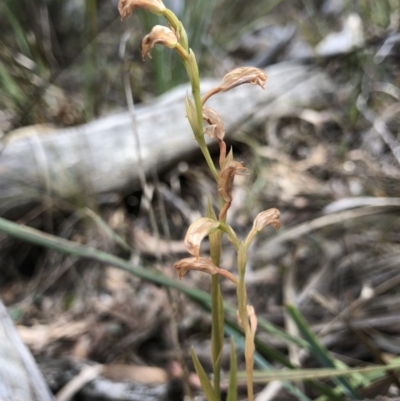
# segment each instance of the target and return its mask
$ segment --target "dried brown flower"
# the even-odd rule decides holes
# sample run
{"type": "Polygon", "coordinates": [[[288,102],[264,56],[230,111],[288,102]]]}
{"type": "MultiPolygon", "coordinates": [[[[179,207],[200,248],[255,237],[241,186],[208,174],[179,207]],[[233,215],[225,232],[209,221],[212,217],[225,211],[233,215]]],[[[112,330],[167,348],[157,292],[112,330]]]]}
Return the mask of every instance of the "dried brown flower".
{"type": "Polygon", "coordinates": [[[232,191],[234,176],[238,174],[243,174],[247,170],[241,162],[231,161],[225,165],[219,174],[218,181],[218,192],[221,197],[225,202],[230,203],[232,202],[232,191]]]}
{"type": "Polygon", "coordinates": [[[249,233],[246,239],[245,243],[249,246],[259,231],[263,230],[267,226],[271,225],[276,229],[280,229],[280,213],[278,209],[274,208],[269,209],[264,211],[258,214],[254,220],[252,229],[249,233]]]}
{"type": "Polygon", "coordinates": [[[126,17],[131,15],[132,11],[136,8],[141,8],[146,9],[154,14],[161,15],[166,8],[161,0],[120,0],[118,5],[118,9],[122,19],[126,17]]]}
{"type": "Polygon", "coordinates": [[[190,257],[192,258],[187,258],[180,260],[174,264],[174,268],[177,270],[179,279],[186,275],[187,271],[191,270],[195,270],[204,272],[210,274],[217,274],[218,268],[212,262],[212,261],[206,258],[202,258],[190,257]]]}
{"type": "Polygon", "coordinates": [[[270,208],[270,209],[264,211],[258,214],[255,219],[253,225],[253,229],[259,232],[265,228],[266,226],[271,225],[276,229],[280,229],[280,213],[278,209],[274,208],[270,208]]]}
{"type": "Polygon", "coordinates": [[[222,80],[221,84],[219,85],[219,89],[222,93],[230,90],[240,85],[248,83],[252,84],[257,85],[264,89],[267,79],[267,77],[263,70],[253,67],[241,67],[233,70],[226,74],[222,80]]]}
{"type": "Polygon", "coordinates": [[[203,239],[210,234],[216,231],[219,226],[219,222],[207,217],[202,217],[193,222],[190,226],[185,237],[184,243],[187,251],[198,259],[199,258],[200,246],[203,239]]]}
{"type": "Polygon", "coordinates": [[[209,135],[211,139],[215,137],[218,141],[222,141],[224,137],[225,133],[224,125],[220,116],[214,109],[207,107],[203,107],[202,111],[203,115],[203,120],[209,124],[205,129],[205,134],[209,135]]]}
{"type": "Polygon", "coordinates": [[[235,284],[237,284],[237,280],[235,276],[227,270],[216,267],[211,260],[206,258],[200,258],[192,257],[190,258],[186,258],[179,261],[174,264],[174,268],[177,270],[179,279],[186,275],[187,271],[192,270],[200,271],[209,274],[213,275],[218,274],[230,280],[235,284]]]}
{"type": "Polygon", "coordinates": [[[142,57],[144,60],[147,55],[151,58],[149,51],[153,48],[155,44],[160,44],[165,46],[169,48],[174,48],[178,46],[178,39],[174,31],[167,27],[159,25],[155,25],[149,34],[145,36],[142,42],[142,57]]]}

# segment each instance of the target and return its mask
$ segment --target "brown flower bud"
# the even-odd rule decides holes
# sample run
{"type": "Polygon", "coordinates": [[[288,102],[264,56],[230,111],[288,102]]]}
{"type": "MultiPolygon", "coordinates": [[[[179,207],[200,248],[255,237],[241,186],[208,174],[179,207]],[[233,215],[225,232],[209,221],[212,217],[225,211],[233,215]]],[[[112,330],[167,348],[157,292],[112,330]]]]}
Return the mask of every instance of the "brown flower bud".
{"type": "Polygon", "coordinates": [[[253,67],[241,67],[231,71],[225,75],[219,87],[219,91],[224,92],[228,91],[240,85],[248,83],[252,84],[257,85],[264,89],[267,79],[267,77],[263,70],[253,67]]]}
{"type": "Polygon", "coordinates": [[[141,8],[146,9],[151,12],[155,14],[160,15],[167,9],[161,0],[120,0],[118,5],[118,9],[122,19],[126,17],[131,15],[132,11],[136,8],[141,8]]]}
{"type": "Polygon", "coordinates": [[[264,211],[258,214],[254,221],[253,225],[253,229],[259,232],[265,228],[266,226],[271,225],[276,229],[280,229],[280,213],[278,209],[274,208],[270,208],[270,209],[264,211]]]}
{"type": "Polygon", "coordinates": [[[203,107],[202,111],[203,115],[203,119],[210,125],[205,128],[205,134],[209,135],[212,138],[216,137],[218,141],[222,141],[224,137],[225,133],[224,125],[220,116],[216,111],[208,107],[203,107]]]}
{"type": "Polygon", "coordinates": [[[232,202],[232,191],[234,176],[238,174],[245,174],[246,169],[241,162],[233,161],[225,164],[225,165],[219,174],[218,181],[218,192],[224,201],[228,203],[232,202]]]}
{"type": "Polygon", "coordinates": [[[155,25],[149,34],[145,36],[142,42],[142,57],[144,60],[147,55],[151,58],[149,51],[153,48],[155,44],[160,44],[165,46],[169,48],[174,48],[178,46],[178,39],[174,31],[167,27],[159,25],[155,25]]]}
{"type": "Polygon", "coordinates": [[[207,217],[202,217],[193,222],[190,226],[185,237],[184,243],[187,251],[198,259],[199,258],[200,246],[203,239],[210,234],[216,231],[219,227],[219,222],[207,217]]]}
{"type": "Polygon", "coordinates": [[[235,284],[237,284],[237,280],[235,276],[227,270],[216,267],[211,260],[206,258],[198,258],[192,257],[190,258],[186,258],[179,261],[174,264],[174,268],[177,270],[179,279],[186,275],[187,271],[192,270],[200,271],[208,274],[213,275],[218,274],[230,280],[235,284]]]}

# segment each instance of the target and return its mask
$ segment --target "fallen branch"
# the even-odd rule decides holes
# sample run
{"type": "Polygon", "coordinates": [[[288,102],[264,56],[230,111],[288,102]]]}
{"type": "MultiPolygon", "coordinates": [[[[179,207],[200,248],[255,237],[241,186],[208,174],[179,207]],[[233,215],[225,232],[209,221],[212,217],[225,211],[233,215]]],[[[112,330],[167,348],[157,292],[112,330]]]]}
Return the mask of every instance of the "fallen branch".
{"type": "MultiPolygon", "coordinates": [[[[9,134],[0,151],[0,213],[21,204],[28,204],[48,196],[58,199],[70,199],[107,193],[132,191],[140,187],[137,153],[129,113],[125,112],[108,116],[80,127],[65,129],[39,126],[27,127],[17,132],[9,134]]],[[[248,132],[271,116],[275,117],[302,108],[319,108],[328,102],[329,95],[333,93],[333,86],[325,74],[313,67],[297,64],[277,64],[266,69],[269,80],[265,91],[256,91],[245,85],[228,94],[220,94],[209,101],[211,107],[217,109],[224,121],[228,137],[236,131],[248,132]]],[[[178,161],[190,158],[198,150],[184,113],[184,99],[189,87],[182,85],[157,99],[154,103],[138,107],[136,113],[138,130],[144,169],[147,175],[157,169],[160,173],[178,161]]],[[[202,89],[204,93],[220,81],[204,80],[202,89]]]]}

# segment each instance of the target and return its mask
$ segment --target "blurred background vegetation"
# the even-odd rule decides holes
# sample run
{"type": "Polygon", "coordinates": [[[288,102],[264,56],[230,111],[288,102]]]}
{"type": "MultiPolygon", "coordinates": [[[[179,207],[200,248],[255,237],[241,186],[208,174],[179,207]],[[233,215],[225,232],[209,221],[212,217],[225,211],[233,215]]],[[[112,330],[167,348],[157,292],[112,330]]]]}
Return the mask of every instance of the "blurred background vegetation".
{"type": "MultiPolygon", "coordinates": [[[[239,131],[232,142],[236,153],[250,169],[250,177],[234,186],[241,201],[234,212],[236,219],[230,223],[242,234],[251,224],[254,211],[276,206],[281,210],[283,223],[288,232],[275,242],[267,234],[254,248],[250,258],[249,295],[260,317],[286,330],[282,333],[261,329],[257,367],[266,367],[263,357],[275,366],[301,360],[304,367],[333,366],[332,357],[351,366],[364,366],[395,358],[400,354],[399,288],[400,222],[398,218],[400,159],[398,148],[400,120],[399,113],[400,6],[398,0],[164,0],[183,21],[204,77],[219,77],[236,66],[250,64],[261,68],[282,62],[299,62],[316,67],[328,75],[335,88],[330,105],[279,115],[254,128],[251,136],[239,131]],[[358,207],[376,205],[372,199],[381,199],[382,213],[355,219],[350,213],[358,207]],[[335,316],[349,307],[356,330],[335,316]],[[324,211],[349,216],[348,221],[322,220],[324,211]],[[284,310],[288,299],[297,305],[309,323],[304,323],[296,310],[284,310]],[[284,335],[306,337],[306,343],[288,344],[284,335]],[[287,359],[274,356],[266,344],[276,347],[287,359]],[[323,348],[313,338],[308,329],[317,333],[323,348]],[[298,323],[289,325],[288,314],[298,323]],[[321,231],[306,230],[314,225],[321,231]]],[[[53,124],[59,127],[75,126],[127,108],[122,71],[129,71],[135,101],[143,104],[187,80],[176,54],[157,47],[152,51],[153,60],[142,61],[140,45],[143,36],[158,22],[157,17],[138,11],[121,24],[115,0],[1,0],[0,5],[0,134],[4,140],[16,129],[33,124],[53,124]]],[[[166,366],[172,341],[163,309],[167,301],[157,288],[144,285],[109,268],[102,272],[97,261],[83,261],[1,236],[0,241],[1,267],[6,272],[0,279],[0,295],[12,309],[14,319],[30,329],[38,322],[49,327],[62,316],[65,323],[86,322],[85,330],[73,332],[67,340],[55,336],[47,349],[36,348],[36,356],[76,355],[99,362],[153,363],[166,366]],[[133,332],[143,333],[132,340],[133,332]]],[[[82,199],[71,208],[59,203],[53,216],[40,206],[19,220],[66,238],[119,254],[149,268],[171,266],[177,255],[158,255],[145,249],[137,238],[157,242],[146,214],[150,208],[140,190],[124,198],[97,205],[93,199],[82,199]],[[86,211],[85,206],[94,208],[96,217],[86,211]],[[114,237],[110,227],[123,239],[114,237]]],[[[201,160],[189,165],[182,164],[160,179],[152,176],[148,198],[159,218],[167,210],[167,230],[160,222],[158,229],[176,240],[183,238],[189,219],[204,211],[205,206],[199,198],[199,188],[209,191],[214,184],[205,171],[201,160]]],[[[183,343],[195,344],[199,353],[208,347],[209,317],[188,303],[178,317],[179,335],[183,343]]],[[[307,385],[300,394],[292,387],[281,391],[279,399],[314,399],[320,393],[307,385]]],[[[195,287],[208,288],[203,279],[193,276],[187,281],[195,287]]],[[[229,300],[235,293],[228,285],[222,289],[229,300]]],[[[391,395],[400,394],[393,378],[391,395]]],[[[227,255],[225,268],[233,264],[231,255],[227,255]]],[[[203,351],[202,362],[209,363],[209,355],[203,351]]]]}
{"type": "MultiPolygon", "coordinates": [[[[4,132],[23,125],[50,122],[63,126],[78,124],[124,106],[123,86],[120,77],[121,67],[129,65],[135,99],[140,102],[163,92],[186,80],[179,62],[174,55],[157,48],[153,52],[154,62],[143,63],[140,56],[140,40],[157,21],[157,17],[139,11],[129,20],[121,24],[116,9],[116,1],[108,0],[46,0],[3,0],[0,5],[1,40],[0,47],[0,107],[2,114],[0,129],[4,132]],[[129,42],[125,59],[121,60],[118,49],[125,41],[129,42]]],[[[343,28],[342,24],[348,15],[355,12],[364,24],[356,35],[362,35],[359,45],[382,41],[390,33],[395,32],[398,16],[398,4],[397,0],[365,1],[323,1],[303,0],[239,1],[198,1],[170,0],[170,6],[180,17],[187,28],[191,45],[200,60],[203,75],[220,75],[235,65],[248,61],[274,47],[278,50],[265,61],[270,64],[281,59],[314,56],[317,44],[328,35],[343,28]],[[279,48],[287,45],[288,35],[293,30],[297,31],[291,41],[291,54],[284,56],[279,48]]],[[[349,64],[358,62],[364,63],[369,52],[359,51],[349,64]]]]}

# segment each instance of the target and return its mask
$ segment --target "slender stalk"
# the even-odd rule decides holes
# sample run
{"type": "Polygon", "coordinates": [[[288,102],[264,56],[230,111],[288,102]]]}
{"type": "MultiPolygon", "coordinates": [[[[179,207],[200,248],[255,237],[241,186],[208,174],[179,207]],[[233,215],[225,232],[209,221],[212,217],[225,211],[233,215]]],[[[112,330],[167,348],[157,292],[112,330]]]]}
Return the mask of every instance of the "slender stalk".
{"type": "Polygon", "coordinates": [[[248,401],[253,401],[254,397],[253,388],[253,375],[254,353],[255,348],[254,345],[254,335],[252,335],[248,319],[247,308],[247,294],[244,280],[247,260],[247,247],[245,243],[242,243],[239,248],[238,255],[238,265],[239,279],[237,288],[237,292],[239,315],[245,336],[245,353],[246,375],[247,381],[248,401]]]}
{"type": "MultiPolygon", "coordinates": [[[[185,65],[191,83],[193,99],[195,104],[199,128],[203,126],[202,107],[203,106],[201,98],[200,81],[197,63],[194,56],[189,47],[187,34],[182,24],[171,10],[166,9],[163,14],[163,15],[167,20],[174,30],[178,32],[180,45],[188,52],[191,52],[192,57],[188,60],[186,60],[185,65]]],[[[218,174],[205,141],[203,132],[194,132],[196,140],[197,141],[213,177],[217,180],[218,174]]]]}
{"type": "MultiPolygon", "coordinates": [[[[198,67],[196,60],[192,52],[189,59],[186,64],[186,68],[190,79],[192,90],[192,95],[194,100],[196,111],[197,121],[198,127],[203,127],[203,110],[202,112],[203,104],[201,98],[200,81],[198,67]]],[[[218,180],[218,174],[206,144],[203,131],[201,132],[195,132],[195,137],[204,156],[210,170],[215,180],[218,180]]]]}

